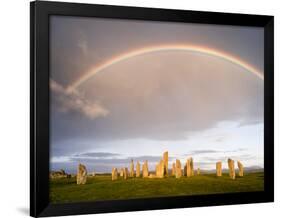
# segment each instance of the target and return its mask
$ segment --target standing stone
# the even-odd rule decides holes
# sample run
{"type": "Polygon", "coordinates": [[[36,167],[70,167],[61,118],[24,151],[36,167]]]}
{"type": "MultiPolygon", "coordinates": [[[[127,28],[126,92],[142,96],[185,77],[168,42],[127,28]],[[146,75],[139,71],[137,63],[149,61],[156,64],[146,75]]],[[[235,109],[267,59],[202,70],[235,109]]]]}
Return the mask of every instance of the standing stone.
{"type": "Polygon", "coordinates": [[[181,163],[180,160],[176,159],[176,169],[175,174],[176,178],[180,178],[182,175],[181,163]]]}
{"type": "Polygon", "coordinates": [[[163,157],[164,171],[164,176],[168,176],[168,151],[167,151],[163,153],[163,157]]]}
{"type": "Polygon", "coordinates": [[[134,163],[132,158],[130,165],[130,177],[134,177],[134,163]]]}
{"type": "Polygon", "coordinates": [[[194,164],[192,156],[190,159],[190,166],[191,172],[191,176],[194,176],[194,164]]]}
{"type": "Polygon", "coordinates": [[[142,172],[143,178],[147,178],[149,174],[148,168],[148,164],[147,160],[146,160],[142,167],[142,172]]]}
{"type": "Polygon", "coordinates": [[[123,178],[126,180],[127,179],[129,175],[128,168],[124,168],[123,173],[123,178]]]}
{"type": "Polygon", "coordinates": [[[119,172],[120,177],[123,177],[124,175],[124,168],[121,168],[119,172]]]}
{"type": "Polygon", "coordinates": [[[235,179],[235,173],[234,160],[233,160],[229,158],[228,161],[229,175],[231,179],[235,179]]]}
{"type": "Polygon", "coordinates": [[[187,176],[187,163],[184,165],[183,176],[187,176]]]}
{"type": "Polygon", "coordinates": [[[118,173],[117,168],[113,168],[112,171],[112,181],[115,180],[119,179],[118,178],[118,173]]]}
{"type": "Polygon", "coordinates": [[[174,162],[172,165],[172,172],[171,172],[173,177],[174,175],[175,177],[176,172],[175,174],[176,170],[176,166],[174,162]]]}
{"type": "Polygon", "coordinates": [[[164,171],[165,167],[164,162],[161,158],[160,162],[156,165],[156,176],[159,178],[163,178],[164,176],[164,171]]]}
{"type": "Polygon", "coordinates": [[[242,177],[243,177],[244,173],[244,169],[243,164],[239,161],[237,161],[238,166],[239,170],[239,176],[242,177]]]}
{"type": "Polygon", "coordinates": [[[78,165],[77,174],[77,183],[78,185],[83,184],[85,184],[87,180],[87,170],[85,166],[81,164],[78,165]]]}
{"type": "Polygon", "coordinates": [[[198,168],[197,171],[197,175],[200,175],[200,168],[198,168]]]}
{"type": "Polygon", "coordinates": [[[136,168],[136,177],[140,177],[140,165],[139,161],[137,161],[136,168]]]}
{"type": "Polygon", "coordinates": [[[218,177],[222,176],[222,162],[217,162],[216,165],[216,174],[218,177]]]}
{"type": "Polygon", "coordinates": [[[189,158],[188,160],[187,158],[186,165],[186,173],[187,177],[191,177],[192,176],[191,167],[191,158],[189,158]]]}

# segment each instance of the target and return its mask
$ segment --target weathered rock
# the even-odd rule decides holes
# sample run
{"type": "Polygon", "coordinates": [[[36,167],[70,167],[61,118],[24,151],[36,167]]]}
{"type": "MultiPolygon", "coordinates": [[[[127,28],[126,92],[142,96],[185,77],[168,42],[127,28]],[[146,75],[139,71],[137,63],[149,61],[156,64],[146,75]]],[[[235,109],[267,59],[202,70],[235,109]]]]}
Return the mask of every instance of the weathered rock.
{"type": "Polygon", "coordinates": [[[165,161],[161,160],[160,161],[156,166],[156,176],[159,178],[163,178],[164,176],[164,168],[165,170],[164,162],[165,161]]]}
{"type": "Polygon", "coordinates": [[[197,168],[197,175],[200,175],[200,168],[197,168]]]}
{"type": "Polygon", "coordinates": [[[163,157],[164,171],[164,176],[168,176],[169,172],[168,171],[168,151],[167,151],[163,153],[163,157]]]}
{"type": "Polygon", "coordinates": [[[175,176],[176,172],[176,164],[174,162],[172,165],[172,176],[175,176]]]}
{"type": "Polygon", "coordinates": [[[134,177],[134,163],[132,158],[130,165],[130,177],[134,177]]]}
{"type": "Polygon", "coordinates": [[[191,176],[194,176],[194,164],[192,156],[190,159],[190,166],[191,172],[191,176]]]}
{"type": "Polygon", "coordinates": [[[127,179],[129,175],[128,168],[125,168],[123,172],[123,176],[124,174],[123,178],[126,180],[127,179]]]}
{"type": "Polygon", "coordinates": [[[183,176],[187,176],[187,163],[185,163],[183,171],[183,176]]]}
{"type": "Polygon", "coordinates": [[[239,176],[242,177],[243,177],[244,173],[244,168],[243,164],[239,161],[237,161],[237,163],[239,170],[239,176]]]}
{"type": "Polygon", "coordinates": [[[182,175],[181,163],[180,160],[176,159],[176,169],[175,174],[176,178],[180,178],[182,175]]]}
{"type": "Polygon", "coordinates": [[[113,168],[112,171],[112,180],[117,180],[118,178],[118,173],[117,168],[113,168]]]}
{"type": "Polygon", "coordinates": [[[87,178],[87,170],[85,166],[81,164],[78,165],[77,174],[77,183],[78,185],[82,184],[86,184],[87,178]]]}
{"type": "Polygon", "coordinates": [[[193,162],[192,158],[190,158],[186,160],[186,175],[187,177],[191,177],[192,176],[193,166],[193,162]]]}
{"type": "Polygon", "coordinates": [[[233,160],[229,158],[228,161],[229,175],[231,179],[235,179],[235,173],[234,160],[233,160]]]}
{"type": "Polygon", "coordinates": [[[119,172],[120,177],[123,177],[124,175],[124,168],[121,168],[119,172]]]}
{"type": "Polygon", "coordinates": [[[49,175],[51,179],[62,178],[68,178],[70,177],[71,179],[71,175],[65,173],[65,171],[61,169],[62,170],[56,171],[49,172],[51,173],[49,175]]]}
{"type": "Polygon", "coordinates": [[[91,174],[92,177],[95,177],[95,173],[94,170],[91,174]]]}
{"type": "Polygon", "coordinates": [[[216,174],[218,177],[222,176],[222,162],[217,162],[216,165],[216,174]]]}
{"type": "Polygon", "coordinates": [[[142,168],[142,172],[143,178],[147,178],[149,174],[148,165],[148,164],[147,160],[146,160],[143,165],[142,168]]]}
{"type": "Polygon", "coordinates": [[[140,165],[139,161],[137,161],[136,168],[136,177],[140,177],[140,165]]]}

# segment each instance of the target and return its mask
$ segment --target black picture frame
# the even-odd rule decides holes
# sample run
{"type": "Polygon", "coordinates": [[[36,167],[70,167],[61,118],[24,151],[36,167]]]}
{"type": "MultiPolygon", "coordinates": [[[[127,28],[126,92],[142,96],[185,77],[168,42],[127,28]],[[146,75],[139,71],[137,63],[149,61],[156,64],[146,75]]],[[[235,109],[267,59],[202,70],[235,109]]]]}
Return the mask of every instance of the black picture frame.
{"type": "Polygon", "coordinates": [[[102,213],[128,211],[150,210],[175,208],[207,206],[252,203],[269,202],[274,202],[274,50],[274,16],[254,15],[178,10],[115,6],[98,5],[88,4],[54,2],[36,1],[30,3],[30,122],[30,215],[35,217],[42,216],[72,215],[77,214],[102,213]],[[259,192],[239,193],[217,194],[194,196],[165,197],[144,199],[104,201],[81,203],[57,204],[50,204],[49,199],[49,125],[49,15],[59,15],[128,19],[155,21],[212,24],[219,24],[241,26],[252,26],[264,28],[264,191],[259,192]]]}

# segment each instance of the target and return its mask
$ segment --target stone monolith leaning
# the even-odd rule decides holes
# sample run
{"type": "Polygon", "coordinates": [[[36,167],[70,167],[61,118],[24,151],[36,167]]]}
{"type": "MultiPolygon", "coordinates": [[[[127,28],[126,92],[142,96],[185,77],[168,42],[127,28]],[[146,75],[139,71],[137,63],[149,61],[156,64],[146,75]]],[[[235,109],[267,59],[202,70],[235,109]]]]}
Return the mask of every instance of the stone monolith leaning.
{"type": "Polygon", "coordinates": [[[77,174],[77,183],[78,185],[83,184],[85,184],[87,180],[87,170],[85,166],[81,164],[78,165],[77,174]]]}
{"type": "Polygon", "coordinates": [[[239,161],[237,161],[237,163],[239,171],[239,176],[242,177],[243,177],[244,173],[244,169],[243,164],[239,161]]]}

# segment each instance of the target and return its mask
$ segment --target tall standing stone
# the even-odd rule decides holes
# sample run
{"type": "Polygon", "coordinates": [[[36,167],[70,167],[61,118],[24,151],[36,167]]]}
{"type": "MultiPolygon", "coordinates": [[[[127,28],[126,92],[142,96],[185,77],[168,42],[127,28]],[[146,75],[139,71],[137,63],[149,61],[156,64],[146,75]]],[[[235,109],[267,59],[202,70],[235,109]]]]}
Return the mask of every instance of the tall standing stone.
{"type": "Polygon", "coordinates": [[[136,177],[140,177],[140,165],[139,161],[137,161],[136,168],[136,177]]]}
{"type": "Polygon", "coordinates": [[[164,171],[165,167],[164,162],[161,158],[160,162],[156,165],[156,177],[161,178],[165,177],[164,176],[164,171]]]}
{"type": "Polygon", "coordinates": [[[148,164],[147,160],[146,160],[143,165],[142,168],[142,172],[143,178],[147,178],[149,174],[148,168],[148,164]]]}
{"type": "Polygon", "coordinates": [[[122,177],[126,180],[127,179],[129,175],[128,168],[124,168],[123,174],[124,176],[122,177]]]}
{"type": "Polygon", "coordinates": [[[164,171],[164,176],[168,176],[168,151],[166,151],[163,153],[163,157],[164,171]]]}
{"type": "Polygon", "coordinates": [[[197,168],[197,175],[200,175],[200,168],[197,168]]]}
{"type": "Polygon", "coordinates": [[[132,158],[130,165],[130,177],[134,177],[134,163],[132,158]]]}
{"type": "Polygon", "coordinates": [[[243,164],[239,161],[237,161],[238,166],[239,170],[239,176],[242,177],[243,177],[244,173],[244,169],[243,164]]]}
{"type": "Polygon", "coordinates": [[[184,166],[183,172],[183,176],[187,176],[187,162],[184,166]]]}
{"type": "Polygon", "coordinates": [[[190,159],[187,159],[186,164],[186,173],[187,177],[191,177],[192,175],[192,171],[191,164],[192,158],[188,158],[190,159]]]}
{"type": "Polygon", "coordinates": [[[194,176],[194,164],[192,156],[190,159],[190,166],[191,172],[191,176],[194,176]]]}
{"type": "Polygon", "coordinates": [[[78,185],[83,184],[85,184],[87,180],[87,170],[85,166],[81,164],[78,165],[77,174],[77,183],[78,185]]]}
{"type": "Polygon", "coordinates": [[[118,178],[118,173],[117,168],[113,168],[112,171],[112,181],[115,180],[119,179],[118,178]]]}
{"type": "Polygon", "coordinates": [[[172,163],[172,173],[171,171],[172,176],[175,176],[176,172],[176,167],[175,163],[172,163]]]}
{"type": "Polygon", "coordinates": [[[235,179],[235,173],[234,160],[233,160],[229,158],[228,161],[229,175],[231,179],[235,179]]]}
{"type": "Polygon", "coordinates": [[[181,163],[180,160],[176,159],[176,170],[175,174],[176,178],[180,178],[182,175],[181,163]]]}
{"type": "Polygon", "coordinates": [[[217,162],[216,165],[216,174],[218,177],[222,176],[222,162],[217,162]]]}
{"type": "Polygon", "coordinates": [[[119,172],[119,176],[122,177],[124,176],[124,168],[121,168],[119,172]]]}

